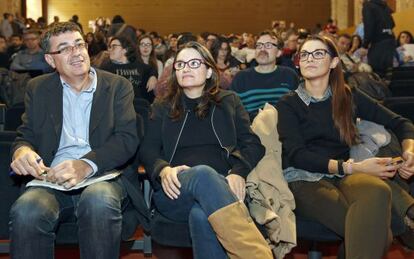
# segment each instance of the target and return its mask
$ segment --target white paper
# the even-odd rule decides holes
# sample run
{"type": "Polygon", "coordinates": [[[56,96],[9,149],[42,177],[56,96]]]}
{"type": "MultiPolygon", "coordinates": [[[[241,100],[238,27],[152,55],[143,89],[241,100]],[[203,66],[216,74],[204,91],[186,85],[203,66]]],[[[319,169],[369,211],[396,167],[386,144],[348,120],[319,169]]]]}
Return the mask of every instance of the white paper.
{"type": "Polygon", "coordinates": [[[404,56],[412,56],[410,57],[414,58],[414,44],[405,44],[402,46],[404,50],[403,49],[404,56]]]}
{"type": "Polygon", "coordinates": [[[85,179],[81,182],[71,188],[67,189],[62,186],[45,180],[41,180],[35,179],[26,184],[26,187],[35,186],[39,186],[51,188],[62,191],[69,191],[78,189],[83,188],[92,184],[103,181],[109,180],[115,178],[120,175],[121,171],[111,171],[104,175],[99,177],[93,177],[85,179]]]}

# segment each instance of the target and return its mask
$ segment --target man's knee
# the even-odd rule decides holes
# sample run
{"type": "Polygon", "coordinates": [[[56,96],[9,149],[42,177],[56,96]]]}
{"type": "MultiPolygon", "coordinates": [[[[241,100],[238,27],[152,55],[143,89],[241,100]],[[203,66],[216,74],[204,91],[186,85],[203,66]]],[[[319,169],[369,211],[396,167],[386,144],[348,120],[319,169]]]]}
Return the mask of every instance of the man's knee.
{"type": "Polygon", "coordinates": [[[37,193],[31,192],[29,193],[24,193],[13,205],[10,211],[10,219],[13,225],[16,224],[30,226],[38,226],[43,222],[49,223],[50,222],[56,222],[59,216],[59,212],[58,205],[56,201],[52,201],[48,199],[42,199],[42,197],[38,197],[37,193]]]}
{"type": "Polygon", "coordinates": [[[101,216],[103,217],[109,213],[121,213],[122,193],[121,187],[112,182],[100,182],[89,186],[83,191],[79,200],[77,212],[77,217],[87,216],[97,217],[101,216]]]}

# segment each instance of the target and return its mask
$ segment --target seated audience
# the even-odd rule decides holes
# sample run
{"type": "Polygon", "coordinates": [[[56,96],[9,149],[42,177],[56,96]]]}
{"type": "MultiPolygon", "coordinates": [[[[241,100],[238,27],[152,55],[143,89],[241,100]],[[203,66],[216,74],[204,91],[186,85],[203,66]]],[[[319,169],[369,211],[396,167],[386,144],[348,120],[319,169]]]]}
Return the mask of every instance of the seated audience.
{"type": "MultiPolygon", "coordinates": [[[[295,197],[296,205],[295,213],[322,223],[344,239],[346,258],[382,258],[392,241],[392,234],[390,228],[392,209],[398,216],[398,220],[407,222],[413,227],[414,211],[414,199],[397,182],[397,178],[409,179],[414,174],[414,127],[408,120],[390,111],[357,89],[351,89],[345,84],[338,52],[333,41],[325,37],[312,36],[299,48],[300,62],[300,69],[305,81],[300,85],[296,91],[286,95],[276,105],[279,114],[278,129],[280,140],[282,144],[282,158],[285,177],[295,197]],[[373,146],[362,141],[360,134],[364,129],[357,125],[357,118],[377,123],[393,131],[401,142],[403,150],[402,157],[405,161],[401,164],[393,164],[391,157],[375,157],[380,144],[380,140],[373,146]]],[[[409,228],[408,233],[414,234],[413,230],[409,228]]]]}
{"type": "Polygon", "coordinates": [[[349,54],[349,50],[351,46],[351,36],[347,34],[342,34],[338,36],[337,45],[340,60],[341,60],[343,66],[342,67],[346,73],[363,72],[372,72],[372,69],[368,64],[361,62],[361,60],[357,57],[349,54]]]}
{"type": "Polygon", "coordinates": [[[230,89],[236,92],[239,96],[245,108],[249,113],[251,119],[255,117],[259,109],[263,107],[265,103],[276,104],[280,97],[292,90],[296,89],[299,81],[298,76],[295,71],[287,67],[276,65],[276,60],[281,54],[281,50],[283,46],[283,42],[272,31],[266,31],[261,34],[256,43],[255,58],[258,64],[257,66],[238,72],[232,81],[230,89]]]}
{"type": "Polygon", "coordinates": [[[108,45],[110,61],[102,65],[101,68],[102,69],[127,78],[133,86],[135,99],[144,99],[148,101],[148,105],[152,103],[154,99],[154,95],[152,89],[154,88],[157,81],[157,72],[150,66],[141,62],[137,58],[137,54],[135,46],[128,39],[121,37],[112,37],[108,45]]]}
{"type": "Polygon", "coordinates": [[[40,40],[39,39],[39,33],[40,32],[36,31],[29,30],[24,33],[23,38],[24,43],[27,49],[20,50],[13,58],[10,68],[12,70],[42,70],[44,73],[52,71],[52,67],[47,63],[44,56],[44,52],[41,48],[39,44],[40,40]]]}
{"type": "Polygon", "coordinates": [[[16,53],[25,48],[24,44],[23,43],[22,36],[18,34],[15,34],[10,37],[8,49],[8,55],[12,58],[16,53]]]}
{"type": "Polygon", "coordinates": [[[251,131],[249,118],[238,97],[232,92],[221,90],[218,85],[219,75],[214,60],[208,50],[197,42],[190,42],[178,51],[173,66],[168,94],[155,102],[152,106],[152,113],[140,152],[140,157],[150,178],[154,191],[153,198],[156,209],[165,217],[177,222],[188,222],[192,241],[194,258],[214,258],[218,259],[233,258],[273,258],[269,247],[251,219],[243,201],[245,197],[245,179],[247,175],[264,155],[264,149],[258,137],[251,131]]]}

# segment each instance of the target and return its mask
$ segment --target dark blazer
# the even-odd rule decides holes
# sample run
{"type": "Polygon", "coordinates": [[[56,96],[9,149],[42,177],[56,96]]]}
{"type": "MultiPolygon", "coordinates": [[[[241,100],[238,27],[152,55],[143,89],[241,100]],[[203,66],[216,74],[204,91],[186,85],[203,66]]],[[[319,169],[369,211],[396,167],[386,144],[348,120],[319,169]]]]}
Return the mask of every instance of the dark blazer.
{"type": "MultiPolygon", "coordinates": [[[[223,146],[222,152],[226,153],[227,159],[232,168],[230,173],[234,173],[246,178],[248,174],[256,165],[264,155],[265,150],[261,143],[259,138],[254,134],[250,128],[250,122],[248,114],[244,108],[237,94],[232,91],[220,90],[219,97],[220,103],[217,105],[211,105],[210,110],[215,106],[214,117],[211,121],[219,139],[223,146]]],[[[140,148],[140,157],[155,189],[161,188],[159,178],[159,174],[164,167],[169,165],[168,161],[172,158],[180,130],[184,122],[184,118],[174,121],[169,117],[170,105],[156,102],[152,104],[152,115],[148,122],[147,130],[142,144],[140,148]]]]}
{"type": "MultiPolygon", "coordinates": [[[[96,69],[97,75],[97,87],[93,97],[89,129],[89,142],[92,150],[82,157],[93,161],[99,169],[95,176],[100,176],[113,169],[125,169],[121,177],[133,204],[137,210],[146,212],[146,207],[137,183],[131,184],[138,176],[135,170],[127,168],[128,162],[135,154],[139,143],[137,135],[136,116],[133,105],[134,94],[132,86],[127,79],[107,72],[96,69]]],[[[22,124],[17,130],[17,137],[12,147],[12,153],[22,145],[29,146],[41,156],[46,166],[50,166],[59,146],[62,128],[63,112],[63,88],[57,72],[37,77],[29,81],[25,98],[25,112],[22,117],[22,124]]]]}

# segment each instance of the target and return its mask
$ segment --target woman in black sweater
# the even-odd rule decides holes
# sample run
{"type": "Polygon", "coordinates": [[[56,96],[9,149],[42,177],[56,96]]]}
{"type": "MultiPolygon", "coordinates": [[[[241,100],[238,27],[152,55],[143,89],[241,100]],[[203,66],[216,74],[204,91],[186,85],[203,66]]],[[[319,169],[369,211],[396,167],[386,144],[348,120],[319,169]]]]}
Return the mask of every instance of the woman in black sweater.
{"type": "Polygon", "coordinates": [[[397,172],[401,178],[409,179],[414,173],[414,127],[409,121],[393,113],[356,89],[351,89],[345,84],[337,49],[331,39],[315,36],[306,40],[300,48],[299,52],[301,72],[305,80],[296,91],[283,97],[277,105],[279,116],[278,129],[283,148],[282,154],[284,174],[295,197],[297,205],[296,214],[317,220],[344,238],[346,258],[381,258],[393,238],[390,229],[391,215],[391,208],[395,209],[398,215],[409,223],[414,217],[414,199],[394,181],[397,172]],[[404,164],[400,165],[391,164],[392,157],[379,158],[373,157],[355,163],[349,156],[350,148],[361,141],[356,124],[356,117],[383,125],[394,132],[402,144],[404,164]]]}
{"type": "Polygon", "coordinates": [[[168,94],[154,102],[146,133],[140,151],[140,157],[150,178],[155,191],[153,197],[156,209],[164,216],[174,221],[188,222],[191,235],[193,250],[195,258],[269,258],[273,258],[270,249],[251,219],[243,202],[245,195],[245,177],[264,155],[264,149],[258,137],[251,131],[249,118],[238,97],[235,93],[219,89],[218,82],[219,74],[213,58],[206,48],[196,42],[190,42],[179,50],[174,61],[168,94]]]}

